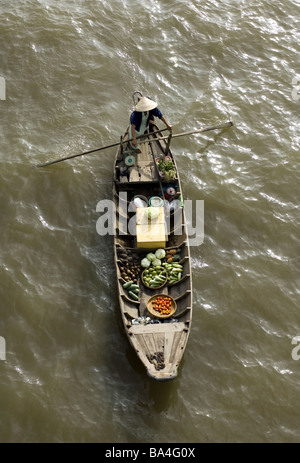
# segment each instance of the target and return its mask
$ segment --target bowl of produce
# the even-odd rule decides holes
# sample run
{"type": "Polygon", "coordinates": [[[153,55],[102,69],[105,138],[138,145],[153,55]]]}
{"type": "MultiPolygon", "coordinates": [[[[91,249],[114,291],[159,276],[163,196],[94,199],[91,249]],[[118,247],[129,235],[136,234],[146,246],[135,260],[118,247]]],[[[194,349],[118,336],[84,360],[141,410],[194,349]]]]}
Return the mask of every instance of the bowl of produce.
{"type": "Polygon", "coordinates": [[[163,294],[159,294],[151,297],[147,303],[147,309],[150,314],[158,318],[167,318],[172,316],[176,312],[177,306],[175,300],[171,297],[167,295],[163,294]]]}
{"type": "Polygon", "coordinates": [[[161,159],[158,163],[158,167],[159,173],[163,175],[166,180],[169,181],[175,179],[176,176],[175,171],[175,167],[172,161],[173,160],[166,160],[161,159]]]}
{"type": "Polygon", "coordinates": [[[159,289],[163,287],[167,282],[168,275],[166,270],[163,266],[159,265],[155,266],[152,266],[147,268],[142,272],[142,276],[141,276],[143,284],[148,288],[153,289],[159,289]]]}

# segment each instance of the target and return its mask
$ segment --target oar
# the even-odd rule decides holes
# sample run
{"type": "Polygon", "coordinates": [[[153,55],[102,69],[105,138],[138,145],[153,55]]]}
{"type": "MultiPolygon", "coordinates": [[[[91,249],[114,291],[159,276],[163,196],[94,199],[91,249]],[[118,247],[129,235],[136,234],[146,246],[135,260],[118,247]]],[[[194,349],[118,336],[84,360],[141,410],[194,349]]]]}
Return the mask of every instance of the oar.
{"type": "MultiPolygon", "coordinates": [[[[105,146],[88,151],[79,154],[75,154],[68,156],[42,164],[39,164],[34,167],[43,167],[47,166],[67,160],[77,157],[89,154],[106,149],[117,146],[121,144],[125,144],[133,140],[134,139],[131,139],[115,143],[105,146]]],[[[157,130],[148,134],[144,134],[137,137],[135,138],[138,139],[147,135],[151,135],[168,130],[169,129],[165,128],[163,129],[157,130]]]]}
{"type": "MultiPolygon", "coordinates": [[[[182,136],[205,132],[218,129],[226,128],[232,126],[233,126],[233,122],[229,122],[225,124],[211,127],[209,127],[202,129],[186,132],[181,133],[172,135],[172,139],[176,137],[180,137],[182,136]]],[[[169,134],[168,136],[162,137],[158,137],[152,140],[141,141],[140,144],[147,142],[152,142],[158,140],[165,140],[169,138],[169,134]]]]}
{"type": "MultiPolygon", "coordinates": [[[[130,142],[132,139],[124,141],[105,146],[78,154],[74,154],[66,157],[55,160],[43,164],[39,164],[35,167],[43,167],[81,156],[113,147],[130,142]]],[[[234,125],[231,121],[225,124],[224,124],[193,131],[186,132],[172,135],[172,138],[179,137],[186,135],[189,135],[197,133],[202,133],[208,131],[220,129],[232,126],[234,125]]],[[[148,134],[143,134],[135,138],[137,139],[155,134],[156,133],[165,131],[167,128],[161,129],[155,131],[148,134]]],[[[159,137],[153,140],[143,140],[139,142],[141,143],[152,142],[158,140],[168,139],[168,135],[167,137],[159,137]]]]}

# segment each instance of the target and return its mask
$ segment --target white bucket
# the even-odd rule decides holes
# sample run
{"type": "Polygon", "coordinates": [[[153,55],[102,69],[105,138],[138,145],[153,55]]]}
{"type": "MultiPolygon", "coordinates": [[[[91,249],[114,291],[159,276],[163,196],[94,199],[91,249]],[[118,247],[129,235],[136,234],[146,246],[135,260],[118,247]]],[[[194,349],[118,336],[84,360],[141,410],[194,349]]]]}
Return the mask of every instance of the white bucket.
{"type": "Polygon", "coordinates": [[[136,212],[136,208],[139,207],[141,207],[146,208],[148,204],[148,201],[146,197],[141,195],[136,195],[131,201],[129,205],[129,212],[136,212]]]}

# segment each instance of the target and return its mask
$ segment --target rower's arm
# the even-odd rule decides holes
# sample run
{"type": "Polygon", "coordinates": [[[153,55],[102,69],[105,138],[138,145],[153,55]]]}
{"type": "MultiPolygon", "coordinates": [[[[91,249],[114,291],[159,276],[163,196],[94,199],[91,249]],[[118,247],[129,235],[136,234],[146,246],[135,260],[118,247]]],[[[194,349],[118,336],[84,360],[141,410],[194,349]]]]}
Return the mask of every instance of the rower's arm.
{"type": "Polygon", "coordinates": [[[170,132],[171,130],[172,132],[172,126],[168,123],[164,117],[163,115],[161,118],[161,119],[165,124],[170,132]]]}
{"type": "Polygon", "coordinates": [[[132,141],[131,143],[134,147],[135,146],[137,145],[136,136],[135,129],[135,125],[133,124],[131,124],[132,141]]]}

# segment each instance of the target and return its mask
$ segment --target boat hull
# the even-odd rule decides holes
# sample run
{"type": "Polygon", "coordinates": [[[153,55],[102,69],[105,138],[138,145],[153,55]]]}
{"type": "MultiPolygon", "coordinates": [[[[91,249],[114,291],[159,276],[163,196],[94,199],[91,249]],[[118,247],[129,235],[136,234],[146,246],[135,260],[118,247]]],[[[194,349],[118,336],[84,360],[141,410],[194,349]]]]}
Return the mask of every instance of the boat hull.
{"type": "MultiPolygon", "coordinates": [[[[126,335],[130,343],[146,370],[148,376],[152,379],[160,381],[173,380],[177,375],[190,333],[192,318],[192,283],[188,237],[184,212],[182,190],[175,160],[170,149],[165,154],[166,144],[159,132],[154,135],[145,135],[146,143],[140,142],[141,153],[137,155],[135,165],[129,167],[125,165],[126,151],[121,144],[117,151],[114,166],[113,198],[117,214],[114,238],[114,254],[120,309],[126,335]],[[138,229],[137,211],[134,206],[136,197],[149,199],[154,196],[161,196],[164,206],[165,253],[176,251],[178,265],[182,267],[182,274],[178,281],[166,285],[159,289],[148,288],[143,282],[141,276],[141,260],[150,252],[156,253],[157,245],[154,239],[150,242],[139,240],[138,229]],[[176,313],[171,317],[162,319],[160,313],[156,316],[149,312],[147,304],[152,296],[160,293],[176,302],[176,313]],[[173,162],[175,177],[167,180],[162,177],[158,169],[158,160],[166,157],[173,162]],[[135,298],[124,286],[131,279],[135,280],[133,284],[137,293],[135,298]],[[170,198],[166,193],[167,185],[177,192],[170,198]]],[[[161,265],[170,265],[165,258],[161,265]]],[[[128,129],[123,138],[124,142],[128,137],[128,129]]],[[[150,131],[159,131],[155,125],[150,131]]]]}

